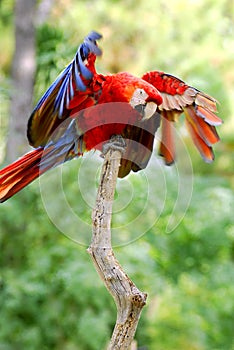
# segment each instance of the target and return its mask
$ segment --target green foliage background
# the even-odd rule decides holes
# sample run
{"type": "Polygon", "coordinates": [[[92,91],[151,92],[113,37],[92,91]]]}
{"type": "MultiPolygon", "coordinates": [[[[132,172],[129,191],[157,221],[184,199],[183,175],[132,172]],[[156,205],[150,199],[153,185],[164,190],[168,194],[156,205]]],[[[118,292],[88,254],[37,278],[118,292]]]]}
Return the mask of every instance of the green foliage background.
{"type": "MultiPolygon", "coordinates": [[[[168,195],[160,218],[143,237],[129,245],[116,248],[116,255],[140,289],[148,292],[148,304],[143,313],[136,336],[140,349],[154,349],[229,350],[234,349],[233,336],[234,260],[234,221],[233,217],[234,189],[233,165],[234,155],[234,122],[233,107],[234,93],[233,46],[234,28],[234,10],[232,1],[199,0],[136,1],[92,1],[58,0],[47,23],[37,29],[37,76],[35,90],[35,102],[72,57],[82,39],[90,30],[95,29],[103,34],[103,58],[97,62],[98,72],[128,71],[139,76],[147,70],[162,70],[180,77],[196,87],[209,93],[220,101],[220,116],[226,121],[220,129],[221,143],[215,147],[216,161],[211,165],[204,164],[192,147],[185,134],[184,139],[190,152],[193,163],[193,194],[190,205],[183,220],[173,232],[166,234],[166,227],[177,196],[175,189],[176,174],[173,169],[165,172],[168,195]]],[[[105,348],[115,322],[115,307],[93,268],[84,247],[63,236],[49,219],[40,196],[38,182],[36,182],[1,206],[0,211],[0,346],[0,350],[31,349],[95,350],[105,348]]],[[[11,86],[9,79],[10,63],[13,51],[13,0],[3,0],[0,4],[1,47],[5,47],[0,56],[1,152],[4,152],[11,86]]],[[[73,162],[65,165],[64,184],[70,201],[84,220],[89,220],[91,209],[84,202],[74,182],[77,176],[77,166],[73,162]]],[[[129,177],[129,182],[136,192],[137,205],[145,200],[144,188],[138,174],[129,177]]],[[[134,206],[118,212],[113,223],[126,222],[134,215],[134,206]]],[[[52,204],[59,213],[61,209],[59,199],[52,204]]],[[[125,238],[130,233],[120,229],[118,234],[125,238]]],[[[154,172],[149,169],[149,178],[154,180],[154,172]]],[[[146,213],[145,221],[150,220],[151,211],[146,213]]],[[[162,201],[160,190],[155,202],[162,201]]],[[[93,176],[91,167],[86,176],[93,176]]],[[[160,185],[155,177],[155,187],[160,185]]],[[[124,190],[120,193],[124,201],[124,190]]],[[[183,125],[178,128],[183,132],[183,125]]]]}

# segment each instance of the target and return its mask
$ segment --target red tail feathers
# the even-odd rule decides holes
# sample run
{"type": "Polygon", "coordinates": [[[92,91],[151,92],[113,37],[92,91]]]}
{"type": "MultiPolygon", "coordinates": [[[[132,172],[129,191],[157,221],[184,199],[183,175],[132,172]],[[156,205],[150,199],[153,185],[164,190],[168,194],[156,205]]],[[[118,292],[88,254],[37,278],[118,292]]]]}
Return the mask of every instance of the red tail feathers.
{"type": "Polygon", "coordinates": [[[38,148],[26,154],[17,160],[15,162],[0,170],[0,202],[3,202],[15,194],[26,186],[34,180],[44,171],[40,169],[40,163],[41,159],[44,149],[42,148],[38,148]]]}

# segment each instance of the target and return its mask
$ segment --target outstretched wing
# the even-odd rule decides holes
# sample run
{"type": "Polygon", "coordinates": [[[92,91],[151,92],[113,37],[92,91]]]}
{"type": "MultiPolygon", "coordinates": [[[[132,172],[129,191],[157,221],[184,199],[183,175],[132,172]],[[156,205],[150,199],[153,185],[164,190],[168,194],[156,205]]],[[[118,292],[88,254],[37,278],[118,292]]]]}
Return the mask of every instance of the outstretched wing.
{"type": "Polygon", "coordinates": [[[171,75],[156,71],[146,73],[141,77],[159,90],[163,99],[163,103],[159,106],[158,111],[162,117],[162,134],[159,152],[162,157],[164,157],[166,164],[169,165],[173,163],[175,159],[175,148],[173,130],[173,122],[177,121],[179,116],[183,113],[185,114],[185,121],[193,141],[201,155],[206,162],[212,162],[214,159],[214,154],[212,148],[213,145],[220,140],[215,127],[222,124],[222,120],[216,116],[217,109],[216,105],[217,101],[213,98],[202,92],[192,87],[187,85],[181,80],[171,75]]]}
{"type": "Polygon", "coordinates": [[[64,120],[70,116],[71,111],[78,110],[91,106],[95,103],[94,94],[92,86],[92,81],[96,71],[94,66],[96,57],[97,56],[101,55],[101,51],[98,47],[96,41],[100,39],[101,35],[95,32],[91,32],[84,40],[84,42],[80,45],[74,58],[72,61],[62,72],[41,98],[31,114],[28,124],[27,136],[30,144],[34,147],[45,146],[50,137],[53,132],[64,120]]]}

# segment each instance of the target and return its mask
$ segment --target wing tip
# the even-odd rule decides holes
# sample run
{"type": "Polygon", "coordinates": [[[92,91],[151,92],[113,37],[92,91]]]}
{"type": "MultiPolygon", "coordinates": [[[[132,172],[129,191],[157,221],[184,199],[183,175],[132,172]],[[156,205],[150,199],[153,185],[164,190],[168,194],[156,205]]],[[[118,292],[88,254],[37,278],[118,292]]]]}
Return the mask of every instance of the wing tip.
{"type": "Polygon", "coordinates": [[[99,40],[103,37],[102,34],[101,34],[95,30],[93,30],[85,37],[88,38],[90,40],[99,40]]]}
{"type": "Polygon", "coordinates": [[[96,40],[102,39],[102,35],[95,31],[91,31],[84,39],[82,43],[79,46],[75,56],[73,60],[69,65],[69,69],[66,73],[67,75],[64,80],[59,89],[54,104],[56,113],[58,110],[58,117],[62,118],[64,107],[67,107],[69,105],[72,95],[74,95],[74,88],[72,84],[73,78],[74,80],[76,89],[82,92],[85,92],[87,88],[83,80],[91,80],[93,76],[93,72],[86,66],[85,61],[88,57],[90,53],[94,54],[96,56],[100,56],[102,53],[101,49],[97,45],[96,40]]]}

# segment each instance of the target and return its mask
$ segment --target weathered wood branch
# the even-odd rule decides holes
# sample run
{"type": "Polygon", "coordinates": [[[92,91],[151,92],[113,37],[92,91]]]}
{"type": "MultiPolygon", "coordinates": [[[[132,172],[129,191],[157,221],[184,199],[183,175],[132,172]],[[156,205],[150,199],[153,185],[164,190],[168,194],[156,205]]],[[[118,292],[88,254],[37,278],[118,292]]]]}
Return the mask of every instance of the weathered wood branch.
{"type": "Polygon", "coordinates": [[[134,337],[135,333],[142,309],[146,302],[147,295],[139,290],[126,274],[114,255],[111,244],[111,224],[112,208],[121,155],[121,150],[110,149],[106,154],[104,159],[96,201],[96,205],[93,211],[93,234],[91,243],[88,252],[91,256],[96,269],[108,290],[114,299],[117,309],[117,319],[108,350],[126,349],[130,349],[131,344],[134,337]]]}

